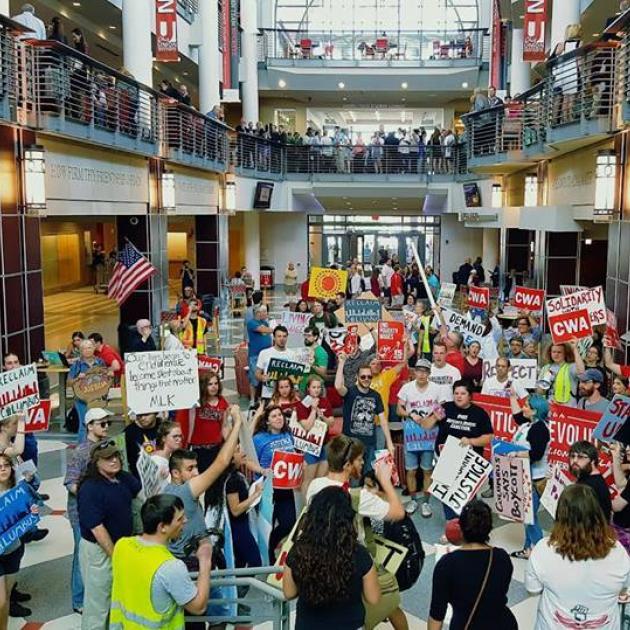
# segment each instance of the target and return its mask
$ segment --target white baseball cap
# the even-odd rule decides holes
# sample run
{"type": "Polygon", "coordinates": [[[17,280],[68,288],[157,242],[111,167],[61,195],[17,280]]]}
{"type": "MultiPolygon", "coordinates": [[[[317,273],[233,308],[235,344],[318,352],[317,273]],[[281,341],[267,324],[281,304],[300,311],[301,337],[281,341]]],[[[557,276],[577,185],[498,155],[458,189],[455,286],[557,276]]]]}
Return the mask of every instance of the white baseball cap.
{"type": "Polygon", "coordinates": [[[88,409],[84,418],[84,422],[86,426],[90,423],[97,420],[101,420],[109,416],[113,416],[113,413],[105,409],[98,407],[88,409]]]}

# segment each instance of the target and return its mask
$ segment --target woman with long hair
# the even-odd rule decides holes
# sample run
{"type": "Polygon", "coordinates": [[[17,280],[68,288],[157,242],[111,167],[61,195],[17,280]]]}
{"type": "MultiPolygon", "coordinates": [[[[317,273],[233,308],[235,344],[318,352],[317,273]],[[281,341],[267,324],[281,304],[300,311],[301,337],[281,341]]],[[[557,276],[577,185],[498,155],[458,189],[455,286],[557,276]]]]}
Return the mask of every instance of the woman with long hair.
{"type": "Polygon", "coordinates": [[[310,311],[309,306],[307,301],[303,299],[300,299],[297,303],[295,307],[295,312],[302,313],[307,313],[310,311]]]}
{"type": "Polygon", "coordinates": [[[532,594],[540,594],[535,630],[555,630],[559,628],[596,628],[600,630],[617,630],[620,626],[618,597],[625,589],[630,577],[630,556],[616,539],[614,531],[606,521],[595,492],[588,486],[578,483],[565,488],[559,499],[554,524],[550,535],[539,542],[531,552],[525,576],[525,587],[532,594]]]}
{"type": "Polygon", "coordinates": [[[275,382],[274,389],[271,399],[271,404],[276,405],[286,410],[287,408],[292,409],[299,403],[300,399],[298,395],[291,379],[287,377],[281,377],[275,382]]]}
{"type": "Polygon", "coordinates": [[[626,396],[628,393],[628,379],[618,375],[614,375],[613,378],[611,390],[612,395],[622,395],[626,396]]]}
{"type": "Polygon", "coordinates": [[[471,341],[467,347],[467,352],[463,359],[464,369],[461,377],[472,384],[474,392],[480,392],[483,378],[483,362],[480,356],[481,345],[477,340],[471,341]]]}
{"type": "Polygon", "coordinates": [[[322,489],[312,499],[297,539],[287,558],[285,571],[282,582],[284,595],[289,599],[298,597],[295,630],[305,630],[315,628],[329,628],[337,630],[355,630],[364,626],[365,610],[362,597],[370,604],[376,604],[381,597],[376,570],[367,549],[358,542],[354,522],[355,515],[349,494],[341,488],[335,486],[322,489]]]}
{"type": "Polygon", "coordinates": [[[183,434],[181,426],[176,422],[166,420],[161,422],[157,429],[156,446],[156,450],[151,455],[151,459],[159,466],[160,486],[158,493],[163,492],[164,488],[170,483],[171,479],[170,475],[169,462],[170,457],[174,451],[183,447],[183,434]]]}
{"type": "Polygon", "coordinates": [[[576,348],[576,342],[560,344],[552,344],[544,351],[544,359],[545,363],[540,371],[538,379],[548,381],[551,385],[549,399],[560,404],[568,404],[575,403],[577,398],[578,374],[584,371],[584,364],[576,348]]]}

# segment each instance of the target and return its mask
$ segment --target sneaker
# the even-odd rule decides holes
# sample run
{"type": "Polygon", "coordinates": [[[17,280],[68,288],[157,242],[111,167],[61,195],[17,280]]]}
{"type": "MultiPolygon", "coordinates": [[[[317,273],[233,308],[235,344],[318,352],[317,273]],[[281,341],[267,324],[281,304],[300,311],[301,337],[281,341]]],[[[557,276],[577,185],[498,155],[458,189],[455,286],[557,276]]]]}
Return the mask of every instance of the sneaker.
{"type": "Polygon", "coordinates": [[[32,542],[37,542],[43,540],[49,533],[49,529],[45,528],[36,529],[29,532],[22,537],[22,541],[25,543],[32,542]]]}
{"type": "Polygon", "coordinates": [[[428,518],[432,517],[433,514],[432,509],[428,502],[424,502],[421,506],[421,516],[424,518],[428,518]]]}
{"type": "Polygon", "coordinates": [[[404,509],[405,507],[405,512],[410,515],[414,513],[417,509],[418,505],[416,501],[412,499],[413,500],[411,500],[405,504],[404,509]]]}
{"type": "Polygon", "coordinates": [[[27,617],[31,615],[32,611],[28,608],[15,601],[11,601],[9,608],[9,617],[20,618],[27,617]]]}

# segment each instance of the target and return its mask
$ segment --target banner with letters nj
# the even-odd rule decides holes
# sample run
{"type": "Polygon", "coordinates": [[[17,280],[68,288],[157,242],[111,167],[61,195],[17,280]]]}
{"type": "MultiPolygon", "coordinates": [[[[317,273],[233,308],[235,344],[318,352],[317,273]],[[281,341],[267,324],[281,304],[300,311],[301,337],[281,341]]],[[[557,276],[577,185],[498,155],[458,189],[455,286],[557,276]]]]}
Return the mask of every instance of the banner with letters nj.
{"type": "Polygon", "coordinates": [[[155,0],[156,22],[156,50],[155,59],[159,62],[175,62],[179,61],[178,45],[177,38],[177,0],[155,0]]]}
{"type": "Polygon", "coordinates": [[[525,0],[524,13],[523,52],[523,61],[528,62],[536,62],[545,61],[545,52],[546,46],[545,33],[546,29],[549,0],[525,0]]]}

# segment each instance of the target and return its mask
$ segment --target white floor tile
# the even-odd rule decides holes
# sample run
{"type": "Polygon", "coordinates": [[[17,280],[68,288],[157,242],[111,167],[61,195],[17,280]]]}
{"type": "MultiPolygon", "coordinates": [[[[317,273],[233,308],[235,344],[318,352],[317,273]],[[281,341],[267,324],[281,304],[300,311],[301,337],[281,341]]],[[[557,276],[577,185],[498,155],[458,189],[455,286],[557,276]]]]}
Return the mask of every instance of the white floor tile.
{"type": "Polygon", "coordinates": [[[69,522],[66,517],[59,515],[50,515],[42,518],[40,522],[40,528],[47,528],[51,531],[44,540],[26,545],[24,557],[21,566],[25,567],[37,565],[51,560],[55,560],[64,557],[73,553],[73,540],[71,527],[69,522]]]}

